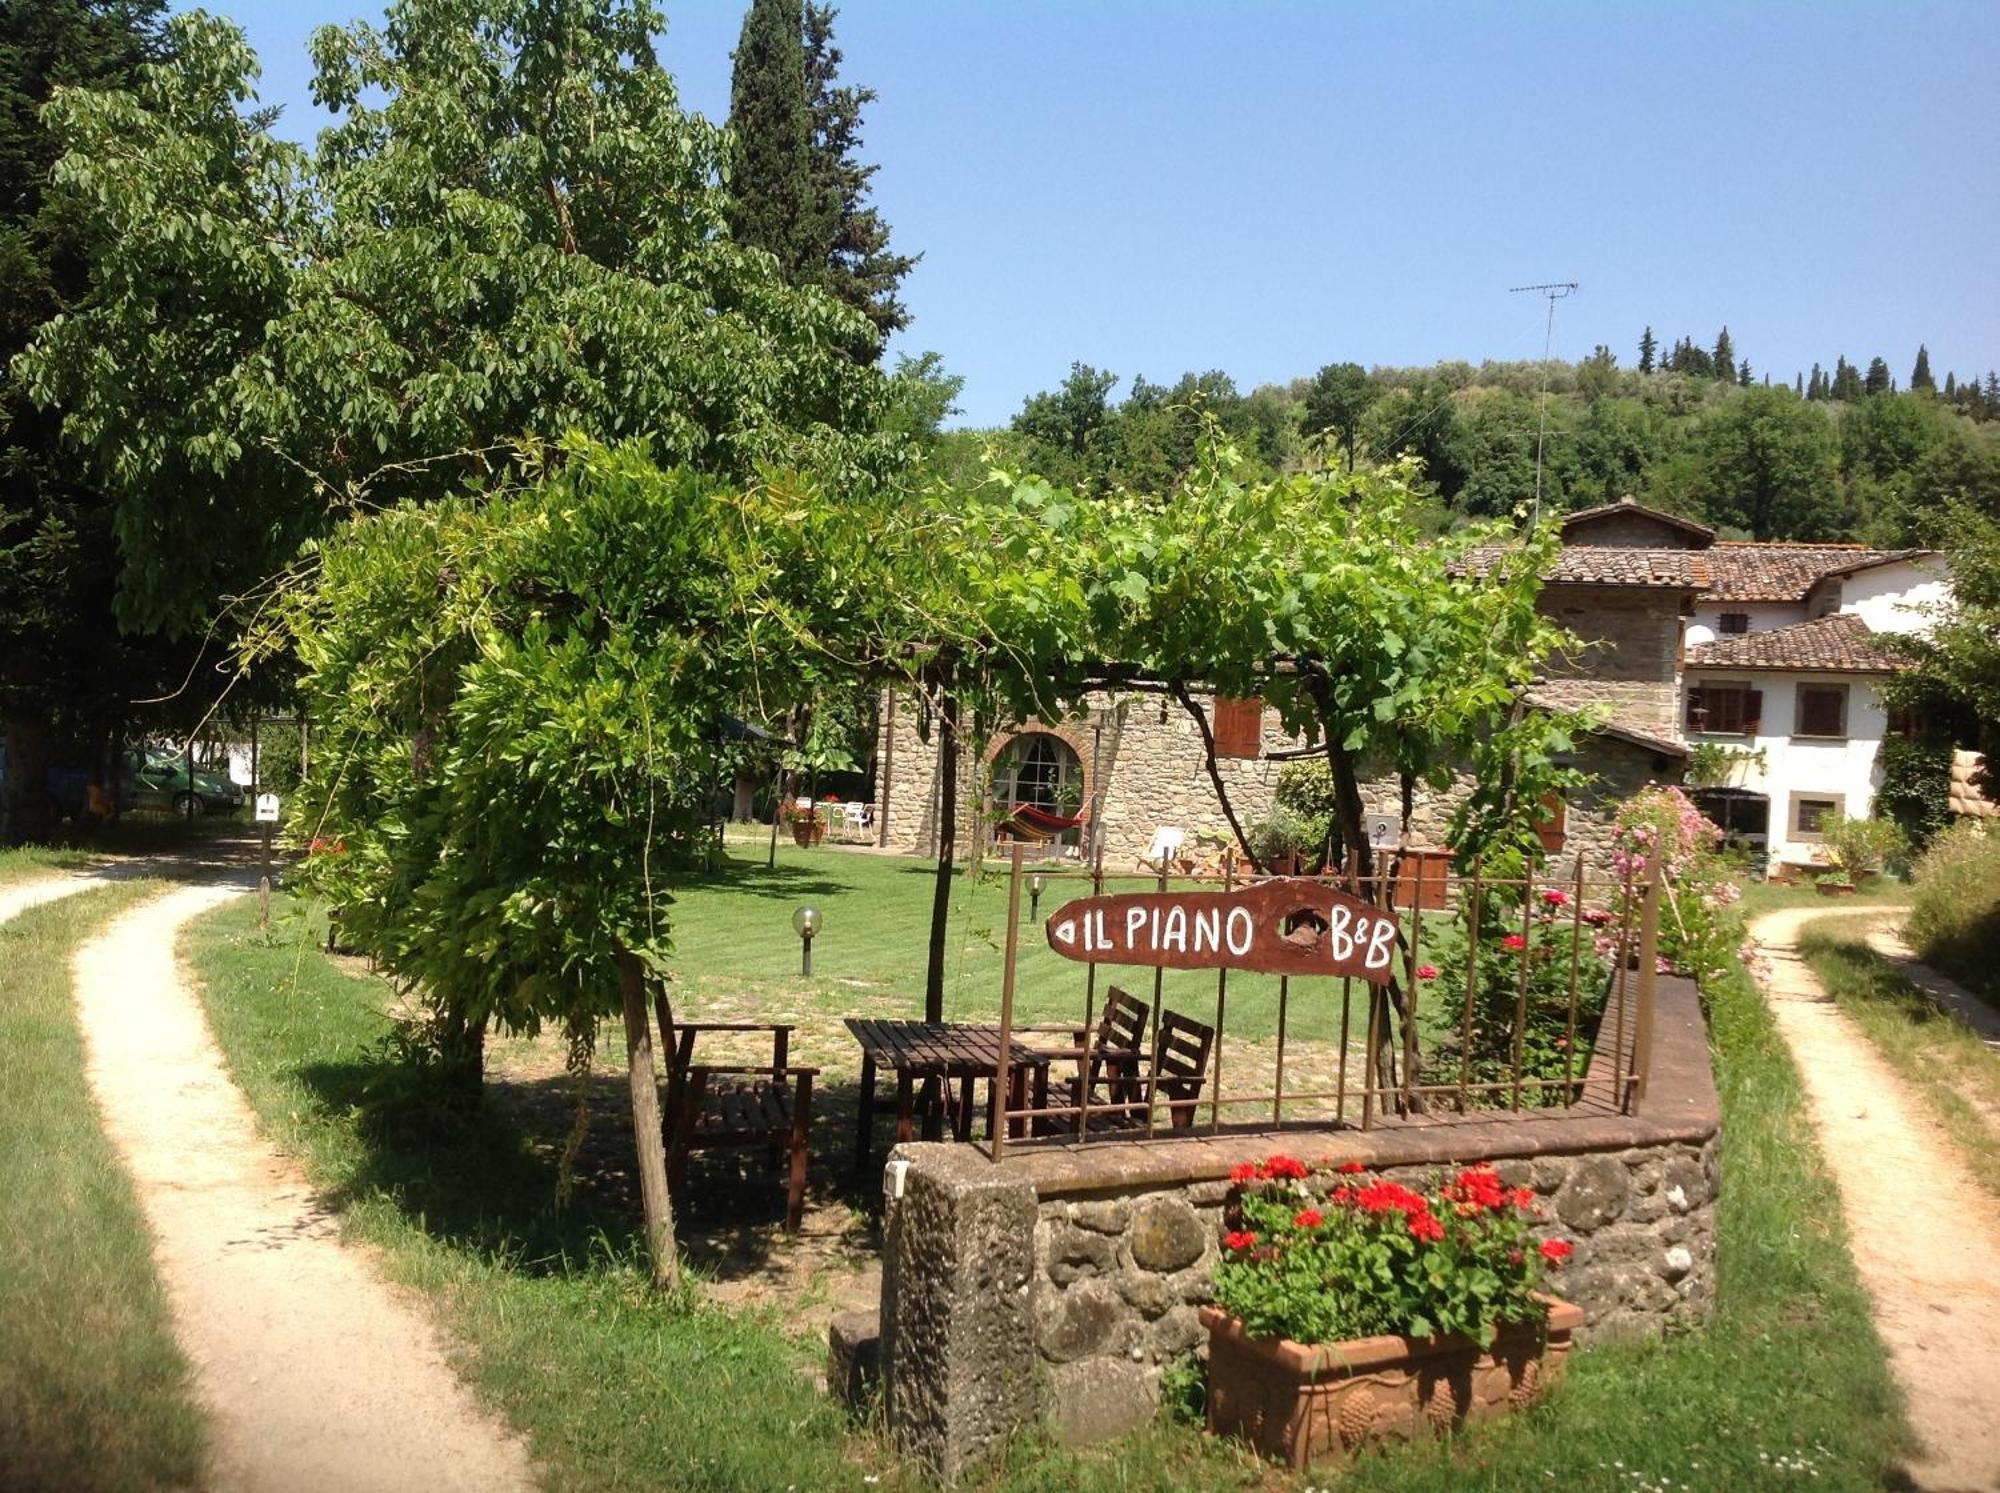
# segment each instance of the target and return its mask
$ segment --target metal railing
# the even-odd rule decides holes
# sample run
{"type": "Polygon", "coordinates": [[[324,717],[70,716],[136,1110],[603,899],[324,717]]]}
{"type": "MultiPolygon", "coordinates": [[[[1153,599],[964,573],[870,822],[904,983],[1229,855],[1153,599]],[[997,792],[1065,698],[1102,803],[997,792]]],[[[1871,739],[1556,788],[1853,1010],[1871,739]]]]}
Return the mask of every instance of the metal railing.
{"type": "Polygon", "coordinates": [[[1373,1129],[1385,1124],[1437,1124],[1532,1110],[1628,1112],[1644,1095],[1651,1051],[1661,895],[1657,864],[1643,882],[1593,874],[1579,853],[1561,874],[1489,876],[1479,864],[1459,875],[1439,853],[1379,852],[1384,869],[1366,878],[1337,874],[1292,878],[1240,875],[1230,855],[1219,874],[1107,873],[1101,856],[1091,868],[1059,869],[1037,860],[1047,921],[1061,916],[1066,889],[1102,898],[1110,888],[1231,893],[1279,881],[1301,888],[1300,922],[1314,922],[1309,887],[1348,894],[1394,915],[1399,925],[1389,978],[1382,984],[1347,975],[1260,975],[1271,1040],[1230,1035],[1232,977],[1247,978],[1241,964],[1213,969],[1213,998],[1196,1014],[1185,983],[1168,1004],[1168,965],[1134,960],[1083,959],[1082,1018],[1066,1044],[1016,1020],[1023,857],[1019,844],[1011,852],[999,1043],[990,1143],[996,1162],[1010,1141],[1076,1144],[1284,1128],[1373,1129]],[[1111,970],[1151,971],[1151,992],[1143,1042],[1107,1050],[1099,1039],[1111,970]],[[1323,1039],[1300,1036],[1300,1021],[1316,1017],[1331,1036],[1331,1061],[1323,1039]],[[1561,1061],[1529,1046],[1556,1027],[1561,1061]],[[1197,1071],[1187,1071],[1203,1029],[1209,1034],[1197,1071]],[[1169,1016],[1186,1040],[1169,1042],[1161,1024],[1169,1016]]]}

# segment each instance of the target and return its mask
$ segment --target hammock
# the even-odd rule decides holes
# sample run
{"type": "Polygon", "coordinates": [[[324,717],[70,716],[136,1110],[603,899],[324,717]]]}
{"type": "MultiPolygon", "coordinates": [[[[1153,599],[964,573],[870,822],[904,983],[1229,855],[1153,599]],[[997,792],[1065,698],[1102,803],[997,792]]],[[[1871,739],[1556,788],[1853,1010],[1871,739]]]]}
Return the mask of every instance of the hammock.
{"type": "Polygon", "coordinates": [[[1042,840],[1051,839],[1086,822],[1088,815],[1081,813],[1070,817],[1050,812],[1029,804],[1016,805],[1002,827],[1026,839],[1042,840]]]}

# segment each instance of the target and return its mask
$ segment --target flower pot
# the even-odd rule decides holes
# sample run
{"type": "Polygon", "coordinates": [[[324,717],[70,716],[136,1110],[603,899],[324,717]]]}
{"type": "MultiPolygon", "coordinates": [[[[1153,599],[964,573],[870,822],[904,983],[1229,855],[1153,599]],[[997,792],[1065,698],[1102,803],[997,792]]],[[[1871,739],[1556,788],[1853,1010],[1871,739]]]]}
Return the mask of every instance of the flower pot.
{"type": "Polygon", "coordinates": [[[1831,897],[1851,896],[1855,894],[1857,889],[1853,883],[1837,883],[1824,880],[1816,883],[1817,892],[1822,896],[1831,897]]]}
{"type": "Polygon", "coordinates": [[[824,838],[827,829],[824,822],[801,819],[792,820],[791,828],[796,844],[804,849],[818,845],[824,838]]]}
{"type": "Polygon", "coordinates": [[[1489,1349],[1459,1335],[1430,1340],[1383,1336],[1317,1346],[1248,1337],[1239,1318],[1211,1306],[1199,1312],[1209,1335],[1208,1431],[1244,1438],[1261,1454],[1300,1469],[1345,1457],[1366,1445],[1452,1431],[1471,1420],[1490,1419],[1533,1404],[1561,1377],[1583,1311],[1572,1303],[1541,1297],[1549,1307],[1548,1321],[1504,1326],[1489,1349]]]}

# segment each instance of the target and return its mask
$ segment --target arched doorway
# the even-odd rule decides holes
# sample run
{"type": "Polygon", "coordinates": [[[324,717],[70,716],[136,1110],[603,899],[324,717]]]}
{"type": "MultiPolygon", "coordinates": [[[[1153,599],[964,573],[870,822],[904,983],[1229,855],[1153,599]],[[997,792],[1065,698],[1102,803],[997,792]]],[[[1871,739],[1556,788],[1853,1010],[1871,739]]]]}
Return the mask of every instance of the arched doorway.
{"type": "Polygon", "coordinates": [[[1031,837],[1074,846],[1081,842],[1081,825],[1058,828],[1040,816],[1055,820],[1076,819],[1086,811],[1087,791],[1085,768],[1076,750],[1064,738],[1048,731],[1026,731],[1005,742],[993,759],[992,795],[998,820],[1013,821],[1021,809],[1033,810],[1033,818],[1021,820],[1031,837]]]}

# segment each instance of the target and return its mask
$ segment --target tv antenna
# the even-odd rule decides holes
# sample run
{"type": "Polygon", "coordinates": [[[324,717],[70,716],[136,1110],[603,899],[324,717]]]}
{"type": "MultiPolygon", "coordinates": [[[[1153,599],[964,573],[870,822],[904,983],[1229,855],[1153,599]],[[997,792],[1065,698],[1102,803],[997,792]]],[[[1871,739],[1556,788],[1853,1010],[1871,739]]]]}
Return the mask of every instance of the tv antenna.
{"type": "Polygon", "coordinates": [[[1580,289],[1579,282],[1549,282],[1509,288],[1509,293],[1536,293],[1544,296],[1548,303],[1538,416],[1538,431],[1535,466],[1535,492],[1529,531],[1538,527],[1541,512],[1549,366],[1556,302],[1575,293],[1580,289]]]}

